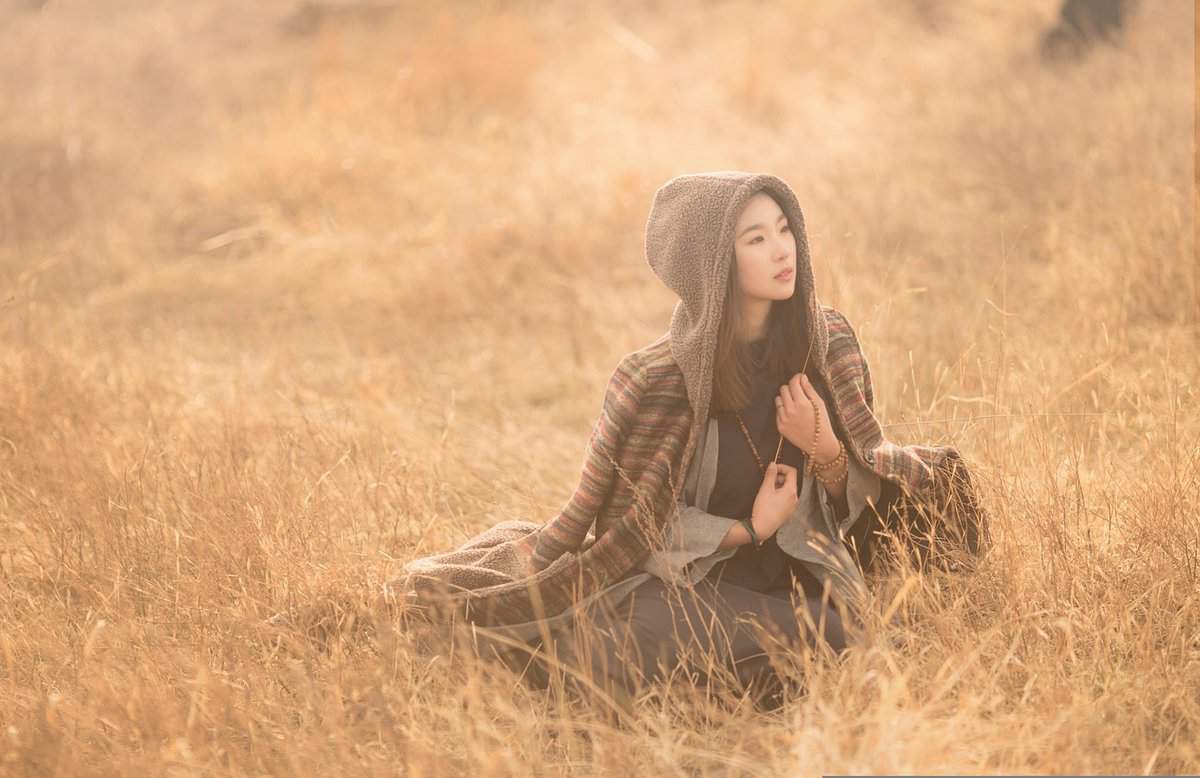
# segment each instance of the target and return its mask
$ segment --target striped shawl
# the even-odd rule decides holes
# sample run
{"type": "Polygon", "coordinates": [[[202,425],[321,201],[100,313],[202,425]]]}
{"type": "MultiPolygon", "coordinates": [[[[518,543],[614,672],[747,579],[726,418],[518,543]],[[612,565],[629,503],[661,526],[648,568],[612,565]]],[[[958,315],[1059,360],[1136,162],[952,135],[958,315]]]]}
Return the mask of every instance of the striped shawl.
{"type": "MultiPolygon", "coordinates": [[[[694,452],[697,428],[683,372],[672,353],[670,332],[621,359],[608,382],[600,414],[590,433],[579,484],[561,511],[544,525],[520,520],[503,521],[447,552],[408,562],[402,584],[411,602],[434,605],[437,613],[454,613],[482,626],[513,624],[553,616],[634,570],[663,536],[667,523],[677,519],[683,479],[694,452]]],[[[955,448],[944,446],[898,445],[887,440],[875,415],[871,374],[854,330],[842,314],[829,306],[818,306],[828,335],[825,360],[815,360],[817,378],[833,401],[830,411],[835,431],[853,458],[899,486],[904,524],[893,528],[918,563],[954,567],[969,561],[985,543],[987,525],[967,469],[955,448]]]]}

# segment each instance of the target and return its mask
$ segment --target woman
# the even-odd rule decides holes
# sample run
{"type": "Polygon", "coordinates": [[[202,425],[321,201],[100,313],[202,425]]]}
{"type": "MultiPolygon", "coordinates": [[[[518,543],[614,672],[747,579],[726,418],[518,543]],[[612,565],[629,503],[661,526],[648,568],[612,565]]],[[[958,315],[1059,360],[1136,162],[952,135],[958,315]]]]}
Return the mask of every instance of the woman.
{"type": "Polygon", "coordinates": [[[589,440],[580,484],[560,514],[544,525],[504,521],[452,551],[407,564],[409,602],[449,610],[483,628],[475,634],[504,643],[539,639],[573,669],[573,678],[627,703],[643,685],[681,668],[707,675],[712,669],[769,706],[779,699],[767,645],[845,647],[845,625],[867,595],[861,568],[869,566],[878,529],[904,541],[918,563],[956,564],[977,551],[984,521],[958,453],[949,447],[898,446],[886,440],[873,413],[873,387],[862,350],[845,316],[817,303],[803,217],[793,190],[777,176],[721,171],[675,177],[656,192],[646,228],[646,255],[651,268],[679,297],[668,334],[622,359],[610,380],[600,416],[589,440]],[[600,629],[579,631],[575,625],[594,620],[600,629]]]}
{"type": "Polygon", "coordinates": [[[562,636],[558,658],[588,673],[618,699],[631,697],[650,680],[660,680],[682,664],[700,675],[711,675],[708,662],[715,658],[735,688],[753,689],[755,701],[769,708],[778,698],[779,686],[770,663],[770,648],[780,642],[785,650],[824,643],[838,652],[847,645],[841,610],[830,606],[829,594],[847,596],[836,560],[811,551],[806,542],[818,533],[828,542],[859,522],[844,521],[881,496],[881,477],[852,461],[830,423],[826,405],[805,372],[810,352],[804,326],[807,299],[796,295],[798,269],[812,287],[807,252],[798,251],[796,231],[783,208],[766,189],[751,195],[734,221],[732,265],[726,280],[713,364],[710,440],[716,454],[713,474],[711,452],[693,460],[704,471],[704,495],[695,500],[679,526],[685,530],[667,555],[650,555],[641,568],[653,574],[614,606],[610,597],[590,614],[598,628],[562,636]],[[683,662],[689,647],[695,655],[683,662]]]}

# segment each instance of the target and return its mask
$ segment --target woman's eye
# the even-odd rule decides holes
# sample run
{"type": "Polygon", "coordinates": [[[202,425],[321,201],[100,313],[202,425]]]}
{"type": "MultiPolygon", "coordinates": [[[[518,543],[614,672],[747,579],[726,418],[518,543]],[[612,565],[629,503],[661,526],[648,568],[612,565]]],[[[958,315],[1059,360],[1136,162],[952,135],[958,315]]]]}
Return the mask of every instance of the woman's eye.
{"type": "Polygon", "coordinates": [[[752,244],[762,240],[762,236],[757,236],[753,238],[752,238],[750,242],[752,244]]]}
{"type": "Polygon", "coordinates": [[[790,225],[788,224],[784,224],[782,228],[783,231],[790,231],[790,225]]]}

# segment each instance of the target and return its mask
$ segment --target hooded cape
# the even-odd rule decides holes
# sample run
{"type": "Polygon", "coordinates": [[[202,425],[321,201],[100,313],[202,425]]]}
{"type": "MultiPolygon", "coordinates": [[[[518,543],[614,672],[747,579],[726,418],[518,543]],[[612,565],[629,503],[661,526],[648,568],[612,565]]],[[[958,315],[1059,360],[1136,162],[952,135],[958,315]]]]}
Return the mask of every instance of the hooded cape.
{"type": "Polygon", "coordinates": [[[439,613],[455,613],[480,626],[504,626],[554,616],[633,571],[662,538],[669,523],[678,520],[684,477],[695,453],[697,436],[709,415],[715,349],[727,282],[734,263],[734,225],[747,201],[760,190],[769,193],[784,211],[796,241],[796,292],[805,301],[809,374],[824,390],[834,430],[856,461],[900,487],[902,522],[894,530],[919,564],[959,567],[979,552],[986,535],[986,516],[979,507],[969,473],[956,449],[947,446],[897,445],[887,440],[874,413],[873,388],[867,362],[852,326],[840,312],[817,301],[802,211],[793,190],[776,176],[735,171],[680,175],[660,187],[654,196],[645,232],[645,256],[654,273],[679,296],[667,333],[620,360],[607,384],[600,413],[587,443],[580,481],[559,514],[542,524],[519,520],[502,521],[452,550],[407,562],[401,585],[412,605],[436,604],[439,613]]]}

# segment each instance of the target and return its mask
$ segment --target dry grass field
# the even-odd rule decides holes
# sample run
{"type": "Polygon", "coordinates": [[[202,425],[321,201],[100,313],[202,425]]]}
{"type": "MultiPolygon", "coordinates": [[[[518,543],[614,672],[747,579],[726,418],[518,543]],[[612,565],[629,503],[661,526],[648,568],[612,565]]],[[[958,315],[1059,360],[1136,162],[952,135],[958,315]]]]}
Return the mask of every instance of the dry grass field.
{"type": "Polygon", "coordinates": [[[864,772],[1200,773],[1200,312],[1194,222],[1195,12],[1187,0],[1145,0],[1120,48],[1101,47],[1076,66],[1045,68],[1034,42],[1055,14],[1056,1],[904,0],[355,3],[11,0],[1,3],[0,90],[0,773],[15,775],[805,775],[864,772]],[[681,693],[644,699],[627,728],[462,650],[434,651],[405,629],[380,593],[407,558],[449,548],[501,519],[550,519],[573,490],[606,380],[619,358],[666,331],[674,298],[644,264],[642,236],[653,190],[677,173],[729,168],[774,172],[793,185],[805,207],[820,297],[849,315],[871,360],[881,418],[895,441],[953,443],[975,466],[996,546],[975,574],[884,580],[877,605],[902,617],[841,659],[807,666],[809,693],[770,715],[681,693]]]}

